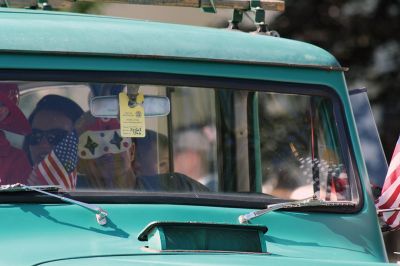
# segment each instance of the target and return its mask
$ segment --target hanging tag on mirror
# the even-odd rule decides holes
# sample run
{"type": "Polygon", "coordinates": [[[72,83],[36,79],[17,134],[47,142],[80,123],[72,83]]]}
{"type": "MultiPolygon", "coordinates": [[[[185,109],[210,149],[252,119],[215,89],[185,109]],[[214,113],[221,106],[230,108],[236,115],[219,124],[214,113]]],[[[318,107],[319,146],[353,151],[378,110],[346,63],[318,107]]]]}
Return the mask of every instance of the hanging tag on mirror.
{"type": "Polygon", "coordinates": [[[139,93],[136,97],[136,102],[129,104],[129,98],[127,94],[123,92],[119,94],[120,117],[121,137],[134,137],[139,138],[145,137],[145,124],[144,109],[143,105],[144,97],[142,93],[139,93]]]}

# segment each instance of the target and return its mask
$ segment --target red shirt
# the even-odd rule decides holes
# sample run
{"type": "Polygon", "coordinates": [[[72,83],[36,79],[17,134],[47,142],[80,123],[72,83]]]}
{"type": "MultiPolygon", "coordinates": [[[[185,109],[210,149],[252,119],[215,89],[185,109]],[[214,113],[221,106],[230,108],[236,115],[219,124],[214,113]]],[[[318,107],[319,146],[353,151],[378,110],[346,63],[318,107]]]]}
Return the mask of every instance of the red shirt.
{"type": "Polygon", "coordinates": [[[0,131],[0,185],[20,183],[26,184],[27,179],[32,169],[32,168],[25,153],[21,150],[11,146],[9,142],[6,138],[4,132],[0,131]]]}

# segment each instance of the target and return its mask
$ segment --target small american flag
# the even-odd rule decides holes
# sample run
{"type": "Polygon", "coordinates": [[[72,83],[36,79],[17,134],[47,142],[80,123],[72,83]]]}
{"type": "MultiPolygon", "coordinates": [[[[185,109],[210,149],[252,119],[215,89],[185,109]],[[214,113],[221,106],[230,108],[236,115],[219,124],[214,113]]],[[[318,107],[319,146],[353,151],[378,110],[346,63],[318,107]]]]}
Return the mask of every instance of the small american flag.
{"type": "Polygon", "coordinates": [[[72,190],[76,188],[77,174],[76,168],[78,159],[77,155],[78,143],[78,139],[76,133],[72,132],[65,137],[61,142],[54,146],[53,150],[36,166],[34,168],[28,180],[28,185],[54,185],[61,186],[65,190],[72,190]]]}
{"type": "MultiPolygon", "coordinates": [[[[391,209],[400,207],[400,137],[396,144],[396,145],[388,170],[382,190],[381,196],[377,200],[375,204],[378,209],[391,209]]],[[[400,218],[399,211],[394,211],[392,212],[383,212],[382,217],[385,222],[389,227],[394,228],[400,228],[400,218]]]]}

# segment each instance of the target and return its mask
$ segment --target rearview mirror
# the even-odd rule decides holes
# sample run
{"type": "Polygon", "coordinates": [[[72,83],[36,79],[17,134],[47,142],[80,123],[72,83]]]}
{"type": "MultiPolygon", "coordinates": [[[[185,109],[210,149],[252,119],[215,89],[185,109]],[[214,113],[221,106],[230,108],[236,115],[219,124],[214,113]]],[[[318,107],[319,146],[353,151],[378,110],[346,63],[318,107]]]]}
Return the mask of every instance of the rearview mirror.
{"type": "MultiPolygon", "coordinates": [[[[119,114],[119,103],[118,96],[98,96],[90,99],[90,110],[91,114],[95,117],[104,118],[118,118],[119,114]]],[[[170,102],[168,97],[162,96],[157,96],[145,95],[143,105],[144,109],[145,117],[152,117],[165,116],[169,114],[170,110],[170,102]]]]}

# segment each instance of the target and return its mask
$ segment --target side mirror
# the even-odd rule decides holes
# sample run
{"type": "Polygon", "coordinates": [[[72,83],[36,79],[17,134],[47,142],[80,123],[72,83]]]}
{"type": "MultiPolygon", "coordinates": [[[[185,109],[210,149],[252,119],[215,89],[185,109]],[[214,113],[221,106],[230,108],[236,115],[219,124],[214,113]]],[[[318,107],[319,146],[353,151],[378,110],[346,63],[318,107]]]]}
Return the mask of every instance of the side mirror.
{"type": "MultiPolygon", "coordinates": [[[[98,96],[90,99],[89,105],[91,114],[95,117],[104,118],[118,118],[119,114],[119,103],[118,96],[98,96]]],[[[143,105],[144,109],[145,117],[154,117],[165,116],[170,113],[170,101],[168,97],[163,96],[159,96],[145,95],[143,105]]]]}

